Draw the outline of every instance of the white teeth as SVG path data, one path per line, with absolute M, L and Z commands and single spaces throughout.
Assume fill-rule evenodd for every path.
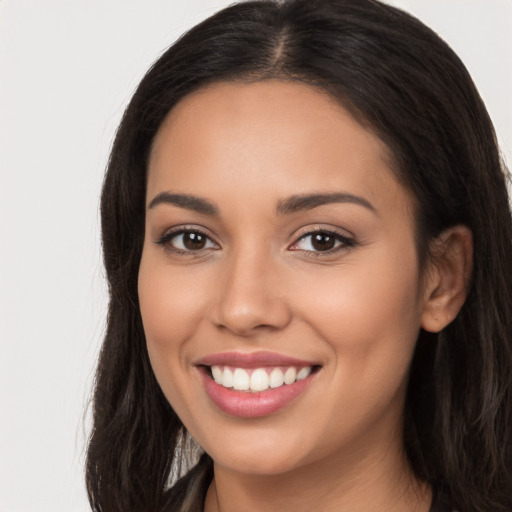
M 223 382 L 223 377 L 224 373 L 220 367 L 218 366 L 212 366 L 211 369 L 212 374 L 214 381 L 218 384 L 222 384 Z
M 227 388 L 233 388 L 239 391 L 245 391 L 260 392 L 265 391 L 270 388 L 274 389 L 284 385 L 288 385 L 306 378 L 312 373 L 312 367 L 303 367 L 297 373 L 297 369 L 293 367 L 289 367 L 283 372 L 282 368 L 276 367 L 270 372 L 264 368 L 259 368 L 252 370 L 248 370 L 241 368 L 235 368 L 223 367 L 215 365 L 211 367 L 211 373 L 215 382 Z
M 233 389 L 238 390 L 244 391 L 249 390 L 250 382 L 249 374 L 245 370 L 240 368 L 236 368 L 233 374 Z
M 286 371 L 284 375 L 284 383 L 288 385 L 293 383 L 296 379 L 297 373 L 295 368 L 291 367 L 286 370 Z
M 234 383 L 233 373 L 229 368 L 225 368 L 224 371 L 223 379 L 222 383 L 221 383 L 224 387 L 229 388 L 233 387 Z
M 302 368 L 297 374 L 296 380 L 299 381 L 304 379 L 308 377 L 310 374 L 312 370 L 312 368 L 310 367 L 304 367 L 306 368 Z
M 262 368 L 254 370 L 250 378 L 250 389 L 253 391 L 263 391 L 269 388 L 269 377 L 266 371 Z
M 270 373 L 269 380 L 269 384 L 271 388 L 276 388 L 282 386 L 284 383 L 284 376 L 282 370 L 278 368 L 276 368 Z

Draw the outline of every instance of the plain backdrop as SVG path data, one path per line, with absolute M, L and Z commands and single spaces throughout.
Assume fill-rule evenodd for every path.
M 95 360 L 103 334 L 106 302 L 99 238 L 98 200 L 104 170 L 115 129 L 134 88 L 154 59 L 185 30 L 230 1 L 219 0 L 0 0 L 0 230 L 1 238 L 0 283 L 1 302 L 0 389 L 0 512 L 80 512 L 89 510 L 83 483 L 83 461 L 88 422 L 87 408 Z M 493 118 L 506 159 L 512 163 L 512 0 L 398 0 L 391 2 L 415 14 L 449 42 L 469 68 Z

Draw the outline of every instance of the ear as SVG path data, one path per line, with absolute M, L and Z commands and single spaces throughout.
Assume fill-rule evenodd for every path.
M 421 319 L 421 327 L 425 330 L 431 332 L 439 332 L 454 320 L 465 301 L 472 272 L 473 254 L 473 247 L 472 234 L 468 226 L 458 225 L 448 229 L 436 238 L 431 248 L 432 260 L 425 275 L 424 298 Z

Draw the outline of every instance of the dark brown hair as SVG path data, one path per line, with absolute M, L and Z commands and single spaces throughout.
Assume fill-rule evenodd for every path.
M 196 467 L 168 490 L 167 483 L 187 451 L 179 447 L 187 432 L 158 387 L 149 362 L 138 304 L 137 277 L 143 242 L 147 162 L 151 144 L 164 118 L 177 102 L 192 91 L 216 81 L 280 79 L 305 82 L 325 89 L 386 143 L 393 157 L 395 174 L 417 199 L 416 232 L 420 262 L 426 261 L 430 241 L 448 227 L 461 223 L 472 230 L 474 242 L 474 269 L 468 297 L 457 318 L 438 335 L 421 332 L 411 368 L 404 422 L 404 447 L 414 472 L 459 511 L 512 511 L 512 222 L 504 169 L 501 164 L 492 123 L 466 69 L 451 49 L 435 34 L 412 16 L 374 0 L 286 0 L 245 2 L 229 7 L 193 28 L 167 50 L 143 78 L 126 111 L 116 136 L 104 184 L 101 207 L 104 258 L 110 294 L 107 328 L 97 370 L 94 397 L 94 424 L 87 457 L 87 487 L 94 512 L 180 510 L 186 498 L 191 500 L 188 510 L 202 510 L 205 487 L 211 477 L 211 459 L 204 453 Z

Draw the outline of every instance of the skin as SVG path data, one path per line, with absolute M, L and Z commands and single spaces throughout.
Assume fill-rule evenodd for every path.
M 464 284 L 470 269 L 470 234 L 458 226 L 445 235 L 440 263 L 421 275 L 414 240 L 413 197 L 395 180 L 386 146 L 326 93 L 307 85 L 275 81 L 213 84 L 186 97 L 171 111 L 157 134 L 150 158 L 147 191 L 146 232 L 139 276 L 139 299 L 150 359 L 161 389 L 191 434 L 213 459 L 215 476 L 205 503 L 205 511 L 357 511 L 428 511 L 431 497 L 429 489 L 414 478 L 402 450 L 402 418 L 408 371 L 419 329 L 439 330 L 452 319 L 464 301 Z M 220 411 L 206 393 L 194 361 L 207 355 L 229 351 L 249 353 L 263 349 L 321 364 L 306 392 L 278 412 L 256 419 L 239 418 Z M 279 202 L 296 195 L 341 192 L 362 198 L 368 205 L 352 202 L 336 202 L 285 214 L 275 212 Z M 164 202 L 150 204 L 162 192 L 193 195 L 214 203 L 217 216 Z M 165 245 L 157 241 L 178 227 L 198 228 L 209 238 L 203 249 L 180 252 L 182 237 L 167 238 Z M 336 250 L 326 253 L 315 251 L 307 232 L 331 230 L 353 242 L 336 242 Z

